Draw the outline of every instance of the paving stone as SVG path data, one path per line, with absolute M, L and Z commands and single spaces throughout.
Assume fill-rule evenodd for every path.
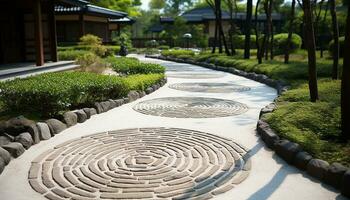
M 31 133 L 26 132 L 24 133 L 22 133 L 15 137 L 15 142 L 21 143 L 25 149 L 29 149 L 33 144 L 34 143 L 31 135 L 29 134 Z
M 97 112 L 95 108 L 90 108 L 90 115 L 92 116 L 97 114 Z
M 300 169 L 302 170 L 306 170 L 308 164 L 311 159 L 313 159 L 313 157 L 309 154 L 307 152 L 301 151 L 300 152 L 296 154 L 294 161 L 294 165 Z
M 60 132 L 64 131 L 67 127 L 67 125 L 56 119 L 50 119 L 46 121 L 47 125 L 48 125 L 50 130 L 51 136 L 53 136 L 60 133 Z
M 6 123 L 3 131 L 10 135 L 15 136 L 16 136 L 24 132 L 28 132 L 30 130 L 28 130 L 31 126 L 31 125 L 35 124 L 35 122 L 26 118 L 24 116 L 20 116 L 9 119 Z
M 47 140 L 51 138 L 51 133 L 49 127 L 46 123 L 38 122 L 36 125 L 39 131 L 39 134 L 40 140 Z
M 249 161 L 249 157 L 243 157 L 247 152 L 231 140 L 206 133 L 183 129 L 161 128 L 143 128 L 141 129 L 130 129 L 111 131 L 107 133 L 91 135 L 65 142 L 45 152 L 33 160 L 28 176 L 28 180 L 37 180 L 40 186 L 46 191 L 45 195 L 51 198 L 92 199 L 98 198 L 111 199 L 140 199 L 177 198 L 181 196 L 193 199 L 204 199 L 212 197 L 212 191 L 223 192 L 229 189 L 225 187 L 228 183 L 234 182 L 239 183 L 247 177 L 250 167 L 245 167 L 245 163 Z M 226 172 L 223 164 L 213 165 L 216 155 L 224 154 L 221 163 L 229 163 Z M 111 152 L 121 152 L 120 158 L 115 159 Z M 183 162 L 191 163 L 191 165 L 181 163 Z M 216 143 L 212 145 L 208 146 L 208 143 Z M 213 185 L 220 180 L 220 184 Z M 191 155 L 188 152 L 192 149 Z M 214 160 L 209 158 L 214 156 Z
M 12 157 L 16 158 L 23 154 L 25 151 L 25 149 L 21 143 L 16 142 L 12 142 L 12 143 L 2 146 L 3 150 L 4 149 L 10 153 Z
M 78 110 L 74 112 L 77 116 L 77 121 L 78 123 L 82 123 L 86 121 L 88 119 L 87 114 L 83 111 L 85 110 Z
M 63 115 L 63 122 L 69 127 L 73 126 L 77 124 L 78 117 L 77 116 L 74 112 L 70 111 L 66 112 Z
M 92 117 L 91 112 L 91 108 L 83 108 L 82 110 L 85 112 L 87 119 L 90 119 L 91 115 Z
M 43 194 L 47 192 L 47 190 L 39 184 L 38 180 L 34 179 L 30 179 L 29 182 L 32 188 L 37 192 L 41 194 Z
M 307 166 L 307 173 L 314 177 L 320 179 L 318 180 L 322 180 L 327 172 L 329 167 L 329 163 L 323 160 L 317 159 L 311 159 Z
M 291 142 L 287 140 L 279 140 L 275 145 L 275 150 L 278 155 L 290 164 L 292 164 L 294 161 L 296 154 L 302 150 L 300 146 L 298 144 Z

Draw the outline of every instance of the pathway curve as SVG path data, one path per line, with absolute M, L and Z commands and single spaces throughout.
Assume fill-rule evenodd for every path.
M 19 158 L 11 161 L 0 177 L 0 199 L 23 200 L 33 199 L 37 200 L 58 197 L 81 197 L 75 199 L 92 199 L 103 198 L 108 199 L 117 197 L 130 199 L 137 198 L 149 199 L 166 198 L 182 199 L 186 198 L 195 199 L 196 194 L 202 199 L 210 198 L 223 200 L 236 199 L 240 200 L 283 199 L 345 199 L 329 187 L 321 184 L 306 174 L 287 164 L 266 147 L 254 132 L 260 109 L 272 101 L 276 96 L 275 90 L 262 84 L 237 76 L 192 65 L 149 59 L 137 56 L 144 61 L 160 63 L 167 67 L 168 83 L 157 91 L 138 100 L 93 117 L 85 123 L 71 127 L 48 141 L 44 141 L 32 147 Z M 29 183 L 30 182 L 37 191 L 33 190 Z

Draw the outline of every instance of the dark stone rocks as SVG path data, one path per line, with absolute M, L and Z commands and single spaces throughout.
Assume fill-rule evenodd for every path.
M 49 126 L 45 123 L 41 122 L 39 122 L 36 124 L 39 131 L 39 134 L 40 140 L 47 140 L 51 138 L 51 134 Z
M 159 86 L 155 85 L 150 86 L 152 87 L 153 91 L 155 91 L 159 88 L 157 87 Z
M 290 164 L 292 164 L 294 161 L 296 154 L 302 150 L 299 144 L 294 143 L 287 140 L 279 140 L 275 145 L 275 150 L 277 154 Z
M 10 135 L 15 136 L 16 136 L 24 132 L 28 132 L 28 130 L 35 122 L 24 117 L 24 116 L 20 116 L 18 117 L 12 118 L 6 122 L 5 128 L 4 131 Z
M 115 102 L 117 106 L 118 107 L 124 104 L 124 100 L 122 99 L 119 99 L 115 100 Z
M 325 175 L 324 178 L 325 183 L 326 183 L 333 186 L 334 187 L 339 189 L 341 187 L 342 179 L 344 174 L 347 170 L 347 168 L 339 163 L 333 163 L 329 166 L 328 170 Z
M 276 142 L 279 141 L 279 136 L 275 134 L 275 132 L 271 129 L 267 123 L 262 120 L 259 120 L 257 126 L 257 131 L 261 136 L 262 139 L 269 148 L 274 149 L 275 145 Z
M 320 179 L 318 180 L 322 180 L 327 172 L 329 167 L 329 163 L 323 160 L 317 159 L 311 159 L 307 166 L 307 173 L 314 177 Z
M 261 116 L 267 113 L 269 113 L 273 112 L 276 107 L 276 104 L 274 103 L 272 103 L 270 104 L 265 107 L 261 109 L 259 116 L 260 119 L 261 117 Z
M 82 109 L 86 115 L 87 119 L 90 119 L 91 115 L 91 108 L 84 108 Z M 79 118 L 79 116 L 77 117 Z M 79 120 L 80 119 L 78 119 L 78 120 Z
M 90 108 L 90 115 L 92 116 L 97 114 L 97 110 L 94 108 Z
M 110 110 L 110 106 L 111 106 L 109 101 L 103 101 L 105 102 L 101 102 L 100 104 L 103 110 L 103 112 L 108 112 L 106 111 Z
M 302 170 L 306 170 L 307 168 L 307 166 L 310 160 L 314 158 L 311 155 L 304 151 L 300 151 L 300 152 L 296 154 L 294 161 L 294 165 L 298 168 Z
M 10 153 L 6 150 L 4 148 L 0 147 L 0 157 L 4 160 L 6 165 L 10 162 L 11 158 L 11 157 Z
M 25 132 L 23 133 L 22 133 L 19 135 L 15 137 L 15 142 L 21 143 L 25 149 L 29 149 L 33 144 L 34 143 L 32 138 L 30 134 L 31 133 Z
M 153 92 L 154 91 L 152 87 L 149 87 L 145 90 L 146 94 L 149 94 Z
M 127 96 L 128 96 L 128 97 L 130 101 L 131 102 L 137 100 L 139 97 L 140 99 L 139 93 L 136 91 L 130 91 Z
M 116 107 L 117 107 L 117 105 L 115 101 L 111 99 L 109 100 L 110 104 L 110 109 L 112 109 Z
M 36 125 L 37 124 L 32 124 L 28 129 L 28 131 L 31 135 L 33 139 L 34 144 L 38 144 L 40 141 L 40 134 L 38 129 Z
M 146 94 L 144 91 L 143 91 L 139 91 L 139 97 L 141 98 L 147 95 Z
M 0 157 L 0 175 L 2 173 L 5 168 L 6 165 L 4 160 L 2 160 L 4 159 Z
M 102 105 L 98 102 L 95 102 L 94 107 L 98 115 L 99 114 L 104 112 Z
M 350 170 L 347 170 L 344 174 L 343 176 L 341 190 L 341 194 L 345 196 L 350 198 Z
M 127 103 L 131 102 L 129 98 L 127 97 L 125 97 L 123 98 L 124 104 Z
M 77 121 L 78 123 L 82 123 L 86 121 L 88 117 L 87 118 L 87 114 L 83 111 L 85 110 L 78 110 L 73 113 L 75 113 L 77 117 Z
M 8 144 L 12 142 L 13 142 L 13 137 L 6 134 L 2 134 L 1 136 L 0 134 L 0 146 Z
M 66 112 L 63 115 L 63 122 L 69 127 L 73 126 L 77 124 L 78 117 L 77 116 L 74 112 L 70 111 Z
M 21 143 L 16 142 L 12 142 L 12 143 L 2 146 L 3 150 L 4 149 L 10 153 L 12 157 L 16 158 L 23 154 L 25 151 L 25 149 Z
M 51 136 L 53 136 L 61 132 L 67 128 L 67 125 L 56 119 L 50 119 L 46 121 L 46 122 L 49 127 L 51 134 Z

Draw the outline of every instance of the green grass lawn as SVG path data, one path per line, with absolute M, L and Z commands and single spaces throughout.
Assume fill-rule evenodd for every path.
M 237 50 L 237 55 L 229 57 L 222 54 L 211 54 L 207 52 L 196 55 L 194 59 L 198 61 L 208 61 L 215 64 L 227 67 L 234 67 L 241 70 L 263 74 L 277 80 L 282 80 L 291 85 L 291 89 L 277 99 L 277 110 L 272 113 L 265 116 L 265 118 L 278 135 L 298 143 L 307 151 L 315 157 L 323 159 L 329 162 L 339 162 L 350 167 L 350 143 L 342 143 L 339 138 L 340 134 L 340 80 L 330 80 L 332 69 L 332 61 L 329 56 L 328 52 L 324 52 L 324 57 L 320 59 L 320 53 L 317 51 L 317 67 L 319 94 L 319 101 L 312 103 L 309 100 L 309 93 L 307 81 L 308 75 L 307 53 L 303 50 L 299 50 L 290 56 L 290 64 L 283 64 L 284 55 L 275 56 L 273 61 L 268 61 L 264 60 L 262 65 L 257 63 L 255 49 L 251 53 L 251 59 L 247 60 L 243 59 L 243 50 Z M 341 59 L 339 67 L 341 69 L 342 63 Z

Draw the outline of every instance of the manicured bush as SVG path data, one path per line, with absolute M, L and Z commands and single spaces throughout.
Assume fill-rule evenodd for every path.
M 145 74 L 160 73 L 164 73 L 165 69 L 165 68 L 158 64 L 147 63 L 143 63 L 136 59 L 137 58 L 120 57 L 116 58 L 117 57 L 109 57 L 105 60 L 109 63 L 110 63 L 113 70 L 119 73 L 124 74 Z
M 345 41 L 345 37 L 343 36 L 344 37 L 339 37 L 339 55 L 342 59 L 344 57 L 344 53 L 345 51 L 344 47 Z M 329 52 L 331 56 L 333 56 L 334 42 L 334 40 L 332 40 L 329 44 Z
M 232 39 L 233 44 L 236 49 L 244 49 L 245 43 L 245 35 L 234 35 L 233 39 Z M 256 49 L 256 37 L 255 35 L 251 35 L 250 40 L 250 48 L 252 49 Z
M 65 60 L 76 60 L 78 57 L 83 55 L 89 53 L 89 51 L 83 50 L 67 50 L 65 51 L 58 51 L 58 59 L 62 61 Z
M 91 105 L 96 101 L 101 101 L 110 98 L 116 98 L 124 96 L 127 92 L 127 86 L 123 79 L 115 76 L 97 75 L 93 73 L 79 72 L 63 72 L 59 73 L 50 73 L 36 76 L 24 79 L 17 79 L 12 81 L 6 82 L 0 86 L 1 90 L 0 97 L 7 107 L 12 110 L 17 110 L 29 112 L 39 112 L 48 115 L 53 115 L 58 113 L 59 111 L 76 107 L 80 105 Z
M 91 46 L 102 45 L 102 39 L 97 36 L 91 34 L 87 34 L 83 36 L 80 39 L 79 45 L 82 46 Z
M 175 57 L 177 57 L 182 56 L 180 57 L 187 58 L 192 57 L 196 54 L 193 51 L 189 50 L 165 50 L 160 53 L 164 56 Z
M 10 81 L 0 83 L 0 100 L 8 110 L 29 113 L 40 113 L 43 117 L 53 116 L 64 110 L 79 108 L 86 106 L 92 106 L 95 102 L 124 97 L 131 90 L 142 90 L 158 82 L 164 78 L 164 74 L 137 75 L 126 77 L 122 77 L 103 75 L 98 75 L 93 73 L 83 72 L 59 72 L 55 73 L 49 73 L 23 79 L 17 79 Z
M 162 45 L 158 47 L 160 50 L 169 50 L 170 48 L 171 47 L 166 45 Z
M 287 43 L 288 38 L 288 34 L 286 33 L 280 33 L 282 34 L 278 34 L 274 35 L 274 53 L 275 55 L 279 55 L 284 54 Z M 301 48 L 302 40 L 300 36 L 296 34 L 292 34 L 291 45 L 290 51 L 293 52 Z
M 80 65 L 80 71 L 87 72 L 91 72 L 99 74 L 103 73 L 106 69 L 107 68 L 107 64 L 105 61 L 95 54 L 91 52 L 88 53 L 78 57 L 76 62 Z
M 118 54 L 120 50 L 120 46 L 106 46 L 107 50 L 106 52 L 106 56 L 109 56 L 118 55 Z

